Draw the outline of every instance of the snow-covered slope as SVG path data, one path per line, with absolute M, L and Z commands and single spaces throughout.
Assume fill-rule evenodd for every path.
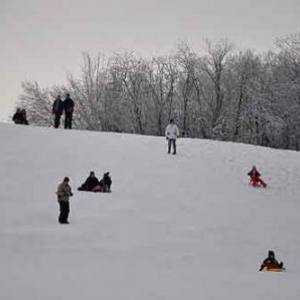
M 275 150 L 239 144 L 186 139 L 178 140 L 178 156 L 166 155 L 166 142 L 164 138 L 120 134 L 70 131 L 0 124 L 0 289 L 0 299 L 7 300 L 91 300 L 98 299 L 143 300 L 153 299 L 166 300 L 230 300 L 234 299 L 253 300 L 285 299 L 299 300 L 300 294 L 300 194 L 300 161 L 298 152 Z M 69 176 L 74 193 L 71 203 L 70 225 L 59 225 L 57 221 L 58 209 L 55 191 L 64 176 Z M 100 178 L 105 171 L 110 171 L 113 179 L 112 194 L 95 194 L 80 192 L 76 190 L 92 169 Z M 269 249 L 274 249 L 279 260 L 283 260 L 288 270 L 284 273 L 262 273 L 257 270 Z M 249 187 L 246 174 L 255 163 L 269 185 L 266 190 Z

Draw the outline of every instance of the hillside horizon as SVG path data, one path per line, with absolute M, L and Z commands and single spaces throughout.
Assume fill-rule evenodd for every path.
M 299 199 L 300 163 L 298 152 L 227 142 L 184 138 L 178 139 L 178 155 L 168 155 L 165 137 L 89 131 L 62 130 L 0 123 L 0 138 L 2 142 L 0 149 L 0 215 L 1 267 L 0 276 L 1 288 L 0 299 L 92 300 L 101 299 L 160 300 L 193 299 L 226 300 L 240 299 L 249 300 L 298 299 L 300 295 L 299 283 L 300 273 Z M 69 176 L 74 195 L 71 201 L 70 225 L 61 225 L 57 223 L 58 207 L 55 191 L 64 176 Z M 113 182 L 111 194 L 78 192 L 77 188 L 86 178 L 91 170 L 99 177 L 108 170 L 111 174 Z M 257 272 L 269 249 L 274 250 L 278 259 L 284 262 L 287 270 L 284 274 Z M 253 165 L 257 166 L 268 186 L 265 190 L 249 187 L 247 173 Z

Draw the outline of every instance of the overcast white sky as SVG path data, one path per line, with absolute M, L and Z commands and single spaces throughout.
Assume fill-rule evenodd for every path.
M 87 51 L 94 53 L 100 51 L 108 54 L 113 51 L 132 50 L 138 54 L 146 56 L 153 54 L 163 54 L 170 53 L 177 43 L 182 40 L 186 40 L 194 49 L 201 48 L 201 44 L 204 38 L 215 40 L 225 37 L 234 42 L 238 48 L 249 47 L 261 52 L 271 49 L 275 38 L 300 31 L 300 0 L 295 0 L 0 0 L 0 119 L 6 118 L 12 111 L 18 96 L 21 92 L 21 82 L 25 80 L 36 80 L 44 87 L 50 86 L 64 82 L 66 72 L 76 72 L 82 62 L 82 52 Z

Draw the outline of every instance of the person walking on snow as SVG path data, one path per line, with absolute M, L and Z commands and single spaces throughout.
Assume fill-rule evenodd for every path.
M 177 126 L 174 122 L 174 119 L 170 119 L 170 123 L 167 126 L 165 130 L 166 139 L 168 140 L 168 155 L 169 153 L 170 155 L 172 146 L 173 146 L 173 153 L 175 156 L 176 152 L 176 140 L 179 136 L 179 130 Z
M 63 112 L 64 106 L 63 102 L 60 95 L 59 94 L 53 104 L 52 111 L 55 117 L 54 120 L 54 126 L 55 128 L 59 128 L 60 124 L 60 120 Z
M 66 99 L 64 101 L 65 119 L 65 129 L 72 129 L 72 119 L 74 108 L 74 101 L 70 98 L 70 94 L 66 94 Z
M 250 183 L 248 183 L 254 187 L 264 186 L 262 187 L 266 188 L 267 184 L 260 178 L 261 174 L 258 171 L 254 165 L 250 172 L 248 172 L 248 176 L 250 176 Z
M 73 195 L 69 182 L 70 181 L 68 177 L 65 177 L 63 181 L 58 187 L 56 194 L 57 194 L 58 201 L 60 208 L 60 214 L 58 220 L 60 224 L 69 224 L 68 220 L 70 208 L 69 202 L 69 198 L 73 196 Z

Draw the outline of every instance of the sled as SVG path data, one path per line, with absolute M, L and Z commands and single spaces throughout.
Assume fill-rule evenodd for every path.
M 285 268 L 275 267 L 265 267 L 261 270 L 267 272 L 284 272 L 285 270 Z
M 106 192 L 99 190 L 93 190 L 95 191 L 91 190 L 86 190 L 78 188 L 77 190 L 82 192 L 95 193 L 111 193 L 111 190 L 110 192 Z
M 255 188 L 267 188 L 267 184 L 264 185 L 260 183 L 254 183 L 250 181 L 249 184 L 251 186 Z

